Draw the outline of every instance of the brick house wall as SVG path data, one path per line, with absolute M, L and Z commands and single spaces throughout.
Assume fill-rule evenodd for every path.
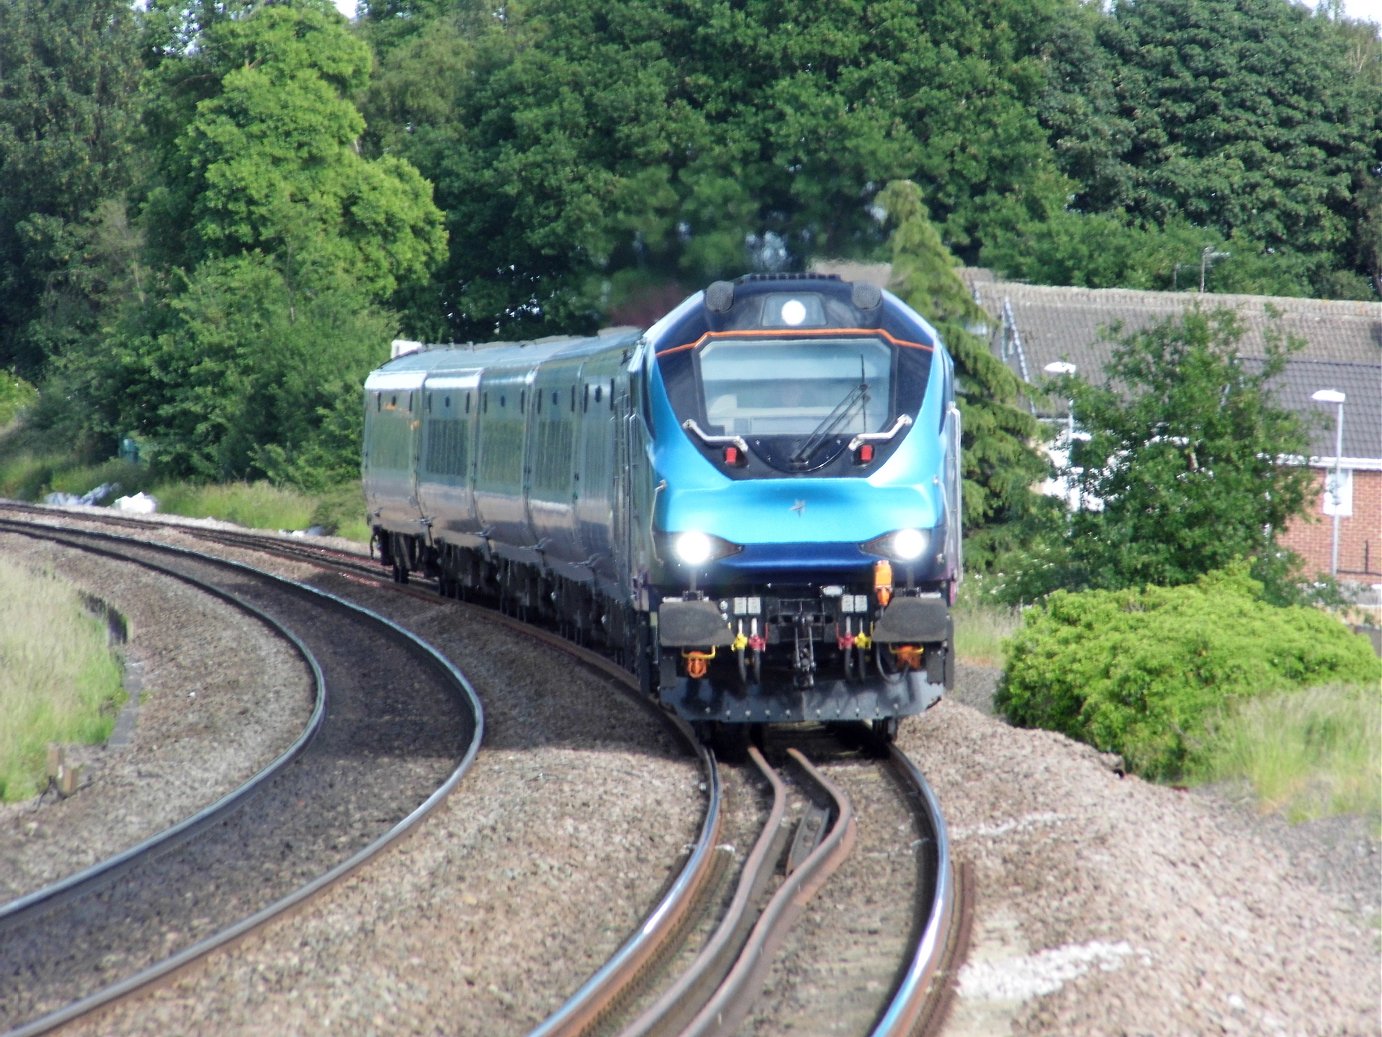
M 1382 470 L 1354 469 L 1352 473 L 1352 514 L 1339 517 L 1339 580 L 1367 584 L 1382 583 Z M 1333 470 L 1317 467 L 1316 496 L 1310 511 L 1310 520 L 1296 520 L 1278 538 L 1279 543 L 1300 555 L 1305 561 L 1306 574 L 1328 574 L 1330 570 L 1334 519 L 1326 511 L 1326 487 Z

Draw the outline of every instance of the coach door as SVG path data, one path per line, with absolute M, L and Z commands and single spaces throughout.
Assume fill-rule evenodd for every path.
M 627 394 L 627 376 L 624 371 L 622 353 L 607 351 L 591 357 L 582 368 L 578 403 L 580 423 L 579 464 L 579 487 L 576 506 L 579 535 L 588 552 L 598 576 L 607 581 L 614 577 L 615 503 L 626 486 L 626 472 L 619 471 L 616 462 L 616 449 L 621 437 L 619 397 Z
M 526 550 L 532 543 L 524 502 L 525 412 L 529 405 L 529 381 L 531 367 L 501 367 L 484 370 L 479 385 L 475 498 L 476 511 L 486 535 L 498 549 L 515 548 Z
M 528 483 L 527 501 L 529 522 L 548 564 L 559 570 L 582 563 L 588 556 L 577 528 L 576 507 L 582 484 L 577 471 L 577 449 L 581 400 L 579 393 L 582 357 L 555 357 L 541 364 L 532 383 L 533 400 L 529 412 L 529 437 L 525 467 Z

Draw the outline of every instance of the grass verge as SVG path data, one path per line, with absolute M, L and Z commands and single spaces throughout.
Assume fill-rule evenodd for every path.
M 1382 835 L 1382 703 L 1376 688 L 1333 684 L 1285 693 L 1266 694 L 1240 703 L 1215 722 L 1202 771 L 1195 776 L 1203 781 L 1244 780 L 1251 784 L 1263 809 L 1278 811 L 1294 822 L 1341 814 L 1357 814 L 1371 819 L 1377 832 Z
M 46 776 L 46 752 L 49 742 L 97 744 L 109 738 L 119 708 L 125 698 L 120 664 L 109 648 L 104 623 L 86 611 L 75 588 L 53 576 L 33 573 L 12 561 L 0 557 L 0 800 L 11 802 L 31 797 L 41 790 Z
M 989 667 L 1002 667 L 1004 659 L 1003 648 L 1004 641 L 1018 631 L 1023 623 L 1021 609 L 980 604 L 969 599 L 962 593 L 953 610 L 955 651 L 959 659 L 970 664 Z
M 111 504 L 116 497 L 146 493 L 158 501 L 158 512 L 194 518 L 213 518 L 254 529 L 277 530 L 305 530 L 316 526 L 325 533 L 367 543 L 370 533 L 365 523 L 363 491 L 357 480 L 314 494 L 272 485 L 266 481 L 199 484 L 180 482 L 156 482 L 147 467 L 117 459 L 94 465 L 76 463 L 69 456 L 32 451 L 0 438 L 0 497 L 33 501 L 43 500 L 52 492 L 79 497 L 100 486 L 119 487 L 102 503 Z

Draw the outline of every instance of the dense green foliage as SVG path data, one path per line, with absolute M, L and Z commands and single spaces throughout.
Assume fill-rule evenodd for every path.
M 358 468 L 359 388 L 397 326 L 386 305 L 401 288 L 421 282 L 446 250 L 441 216 L 418 172 L 398 157 L 365 158 L 355 146 L 365 122 L 350 98 L 366 88 L 371 52 L 325 2 L 232 10 L 152 5 L 148 38 L 163 40 L 146 78 L 145 130 L 149 144 L 146 174 L 126 201 L 139 210 L 132 228 L 120 208 L 103 209 L 110 250 L 95 258 L 117 270 L 109 280 L 126 288 L 105 310 L 101 337 L 49 357 L 50 397 L 80 406 L 49 405 L 39 415 L 55 431 L 96 453 L 131 433 L 144 442 L 146 457 L 163 473 L 216 480 L 259 476 L 314 488 L 349 476 Z M 173 16 L 202 20 L 192 27 Z
M 0 0 L 0 182 L 5 186 L 0 193 L 0 365 L 33 380 L 51 354 L 74 341 L 84 341 L 98 330 L 92 312 L 105 288 L 99 271 L 86 268 L 85 253 L 96 228 L 101 202 L 120 197 L 131 184 L 137 115 L 136 92 L 140 74 L 136 17 L 127 0 Z
M 1027 227 L 1017 239 L 987 241 L 986 261 L 1039 281 L 1168 289 L 1194 283 L 1201 250 L 1226 253 L 1206 283 L 1215 291 L 1375 298 L 1379 218 L 1379 100 L 1382 77 L 1376 26 L 1313 18 L 1303 7 L 1273 0 L 1118 0 L 1106 16 L 1087 6 L 1061 25 L 1048 41 L 1052 76 L 1040 111 L 1061 170 L 1078 186 L 1069 206 L 1052 221 Z
M 1239 565 L 1179 587 L 1053 594 L 1044 605 L 1028 610 L 1023 628 L 1008 644 L 1005 673 L 995 703 L 1013 723 L 1059 731 L 1106 751 L 1119 752 L 1133 771 L 1151 778 L 1177 777 L 1196 764 L 1209 743 L 1209 727 L 1225 707 L 1241 698 L 1335 682 L 1364 684 L 1375 698 L 1382 671 L 1368 641 L 1326 614 L 1306 607 L 1273 607 L 1262 600 L 1260 588 Z
M 32 405 L 38 395 L 33 386 L 16 376 L 0 372 L 0 430 L 8 425 L 18 417 L 24 409 Z
M 971 315 L 908 265 L 984 262 L 1007 274 L 1059 283 L 1173 288 L 1206 276 L 1209 289 L 1363 296 L 1382 263 L 1382 77 L 1376 28 L 1307 14 L 1284 0 L 1196 0 L 1100 5 L 1073 0 L 846 0 L 526 0 L 497 6 L 480 0 L 375 0 L 349 25 L 327 0 L 0 0 L 0 366 L 42 387 L 36 422 L 95 462 L 133 431 L 168 474 L 324 485 L 354 469 L 359 382 L 393 334 L 458 339 L 586 330 L 611 319 L 641 320 L 687 289 L 750 270 L 799 269 L 815 259 L 890 257 L 925 286 L 906 291 L 946 332 L 960 360 L 971 463 L 966 475 L 978 553 L 991 558 L 1028 538 L 1030 461 L 1010 382 L 963 330 Z M 899 180 L 916 184 L 933 234 L 913 235 L 882 191 Z
M 987 343 L 970 329 L 986 318 L 959 278 L 955 262 L 929 218 L 918 186 L 909 181 L 894 181 L 879 194 L 878 201 L 894 228 L 890 238 L 895 291 L 935 326 L 955 358 L 957 377 L 956 393 L 963 421 L 963 496 L 967 562 L 984 568 L 998 556 L 1017 547 L 1012 539 L 1044 501 L 1030 490 L 1043 473 L 1043 461 L 1029 445 L 1038 432 L 1035 419 L 1020 407 L 1021 383 L 1014 373 L 989 351 Z
M 377 42 L 382 70 L 367 106 L 371 137 L 381 150 L 404 155 L 431 179 L 451 222 L 454 249 L 437 285 L 452 333 L 492 335 L 494 326 L 593 320 L 601 306 L 650 274 L 696 284 L 749 269 L 799 268 L 813 256 L 848 257 L 874 253 L 885 240 L 871 203 L 886 180 L 917 180 L 950 248 L 972 261 L 982 243 L 1019 221 L 1058 211 L 1067 192 L 1034 113 L 1044 84 L 1039 44 L 1069 5 L 1063 0 L 1003 0 L 983 5 L 906 0 L 821 4 L 805 0 L 677 0 L 536 0 L 493 17 L 486 5 L 459 3 L 443 16 L 434 4 L 416 5 L 411 21 L 425 23 L 400 37 L 396 3 L 371 8 L 365 33 Z
M 1088 436 L 1061 475 L 1075 479 L 1081 504 L 1070 516 L 1066 539 L 1070 563 L 1063 574 L 1068 586 L 1111 588 L 1182 584 L 1241 558 L 1251 559 L 1278 598 L 1288 585 L 1274 538 L 1304 506 L 1312 477 L 1302 466 L 1281 464 L 1281 458 L 1306 454 L 1306 431 L 1299 417 L 1275 403 L 1266 383 L 1281 371 L 1293 347 L 1290 343 L 1268 339 L 1267 357 L 1259 364 L 1238 361 L 1236 347 L 1243 328 L 1232 310 L 1197 309 L 1126 336 L 1116 343 L 1103 386 L 1070 375 L 1060 380 L 1056 391 L 1071 400 L 1080 427 Z

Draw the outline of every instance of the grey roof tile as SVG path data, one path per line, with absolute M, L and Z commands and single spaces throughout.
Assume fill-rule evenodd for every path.
M 991 348 L 1027 381 L 1041 382 L 1045 366 L 1054 361 L 1074 363 L 1080 376 L 1098 381 L 1112 350 L 1112 338 L 1177 317 L 1192 306 L 1232 308 L 1245 327 L 1238 349 L 1244 358 L 1263 357 L 1268 333 L 1283 333 L 1304 340 L 1304 348 L 1295 354 L 1275 386 L 1282 404 L 1302 414 L 1312 426 L 1311 453 L 1318 458 L 1334 456 L 1334 406 L 1313 401 L 1310 394 L 1321 388 L 1345 391 L 1344 457 L 1382 461 L 1382 303 L 1229 295 L 1040 286 L 996 280 L 988 270 L 968 269 L 960 272 L 990 319 L 988 332 Z

